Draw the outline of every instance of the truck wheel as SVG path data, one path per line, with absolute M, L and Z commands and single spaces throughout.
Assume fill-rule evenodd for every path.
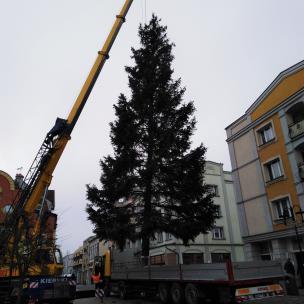
M 124 300 L 127 299 L 127 288 L 125 282 L 124 283 L 123 281 L 119 283 L 119 298 Z
M 187 304 L 198 304 L 199 302 L 199 292 L 197 288 L 194 284 L 187 284 L 185 290 L 185 299 Z
M 159 297 L 162 303 L 165 304 L 170 303 L 170 293 L 168 285 L 163 283 L 160 283 L 158 287 L 158 289 Z
M 174 304 L 183 304 L 184 300 L 184 292 L 182 287 L 181 284 L 177 283 L 173 283 L 171 287 L 171 297 Z

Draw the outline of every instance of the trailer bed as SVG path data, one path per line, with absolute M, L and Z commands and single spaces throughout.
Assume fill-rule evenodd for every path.
M 233 263 L 233 262 L 210 264 L 175 265 L 171 266 L 147 265 L 149 266 L 136 265 L 132 263 L 113 263 L 112 270 L 111 280 L 119 281 L 134 280 L 140 280 L 188 282 L 207 282 L 211 284 L 226 284 L 241 285 L 251 283 L 267 281 L 274 279 L 282 279 L 285 277 L 281 262 L 279 261 L 254 261 L 252 262 L 241 262 Z

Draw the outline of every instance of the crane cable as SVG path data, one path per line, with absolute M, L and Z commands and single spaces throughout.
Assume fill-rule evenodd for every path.
M 146 7 L 146 0 L 142 0 L 141 2 L 142 6 L 142 23 L 146 23 L 147 22 L 147 18 L 145 17 L 147 17 L 146 12 L 147 12 Z

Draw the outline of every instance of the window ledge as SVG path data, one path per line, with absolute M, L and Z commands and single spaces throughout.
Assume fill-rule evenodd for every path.
M 268 146 L 276 142 L 277 142 L 277 140 L 275 136 L 274 138 L 265 143 L 258 145 L 258 149 L 260 150 L 263 149 Z
M 287 217 L 289 218 L 286 218 L 285 222 L 284 219 L 278 218 L 273 220 L 275 224 L 285 224 L 286 221 L 286 226 L 290 225 L 294 223 L 292 219 L 292 217 Z
M 286 180 L 288 179 L 283 175 L 277 178 L 272 180 L 266 181 L 266 185 L 268 186 L 276 183 L 279 182 Z
M 226 238 L 212 238 L 212 240 L 226 240 Z

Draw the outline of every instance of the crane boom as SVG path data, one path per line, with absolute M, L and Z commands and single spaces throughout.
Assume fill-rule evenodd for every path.
M 110 50 L 125 19 L 125 18 L 133 0 L 126 0 L 124 5 L 119 15 L 117 15 L 113 26 L 102 48 L 99 52 L 94 64 L 67 118 L 66 125 L 59 136 L 53 148 L 53 152 L 37 180 L 35 188 L 33 190 L 32 194 L 28 199 L 24 207 L 24 209 L 28 214 L 34 211 L 42 196 L 44 189 L 50 185 L 53 173 L 69 139 L 73 129 L 81 113 L 98 77 L 103 66 L 109 55 Z
M 17 246 L 18 241 L 14 234 L 17 229 L 24 229 L 26 220 L 38 207 L 51 182 L 53 173 L 62 154 L 69 140 L 72 132 L 100 73 L 105 62 L 109 58 L 109 53 L 128 12 L 133 0 L 125 0 L 123 7 L 118 15 L 105 42 L 96 59 L 78 96 L 66 120 L 65 119 L 57 118 L 55 125 L 47 134 L 20 188 L 12 205 L 13 210 L 5 218 L 4 229 L 0 229 L 0 257 L 4 257 L 7 253 L 5 253 L 5 247 L 10 246 L 11 249 Z M 31 231 L 25 231 L 22 235 L 37 234 L 39 229 L 39 221 L 37 221 L 34 228 L 29 226 Z

